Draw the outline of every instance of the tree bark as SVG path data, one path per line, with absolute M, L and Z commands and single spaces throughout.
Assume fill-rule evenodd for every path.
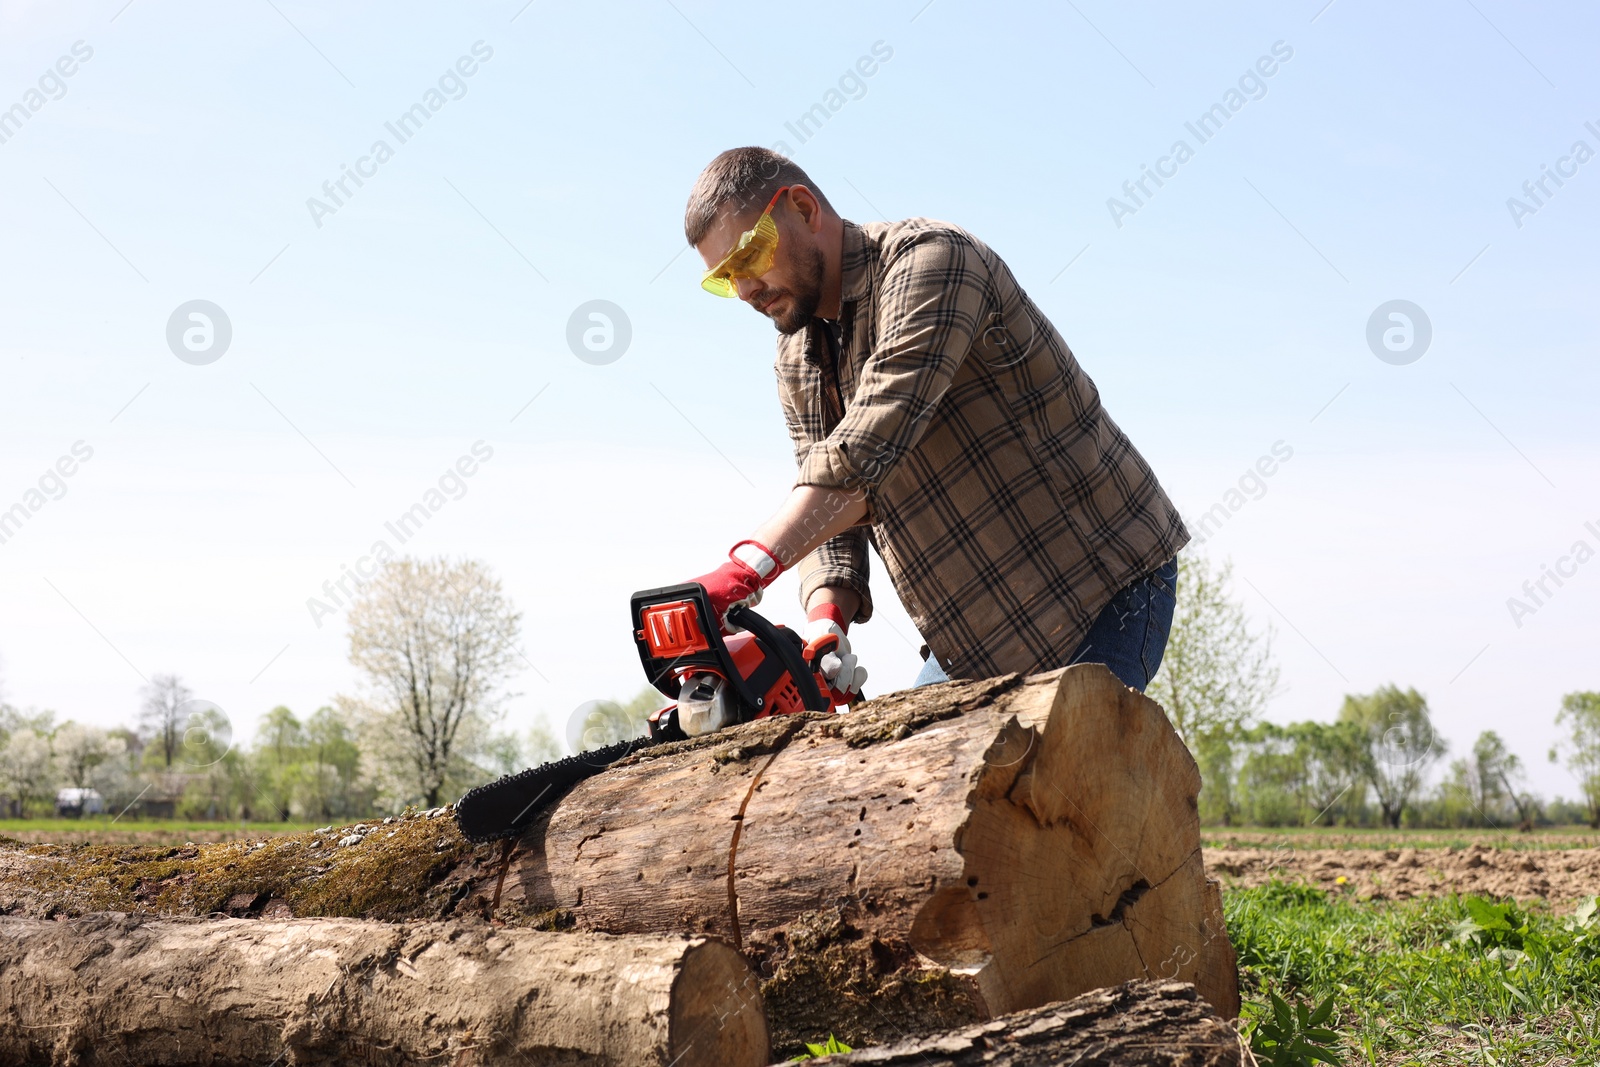
M 854 1065 L 878 1067 L 1214 1067 L 1240 1067 L 1245 1061 L 1240 1035 L 1197 997 L 1192 986 L 1183 983 L 1146 982 L 1099 990 L 1079 997 L 956 1030 L 813 1061 L 819 1067 Z
M 480 924 L 386 924 L 352 920 L 142 920 L 118 914 L 63 921 L 0 918 L 0 1062 L 67 1065 L 190 1064 L 436 1064 L 610 1065 L 767 1064 L 768 1036 L 755 977 L 738 953 L 719 941 L 506 930 Z

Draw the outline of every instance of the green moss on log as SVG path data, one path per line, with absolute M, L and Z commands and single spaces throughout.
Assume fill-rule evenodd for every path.
M 391 920 L 438 917 L 454 907 L 446 877 L 476 853 L 449 818 L 409 814 L 389 822 L 377 821 L 315 833 L 288 835 L 258 841 L 170 847 L 79 845 L 0 845 L 6 899 L 0 905 L 7 912 L 45 917 L 103 911 L 148 912 L 176 915 L 233 914 L 350 917 Z

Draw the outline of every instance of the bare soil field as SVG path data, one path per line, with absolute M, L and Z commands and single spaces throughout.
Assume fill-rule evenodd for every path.
M 1584 848 L 1600 848 L 1600 831 L 1583 826 L 1544 827 L 1524 834 L 1514 828 L 1406 829 L 1328 827 L 1275 829 L 1206 827 L 1201 831 L 1205 848 L 1328 849 L 1465 849 L 1477 844 L 1508 850 L 1538 850 Z
M 1359 900 L 1399 900 L 1455 894 L 1547 900 L 1554 904 L 1600 894 L 1600 848 L 1502 848 L 1479 842 L 1462 847 L 1385 849 L 1305 848 L 1282 843 L 1273 848 L 1204 848 L 1205 867 L 1228 888 L 1258 887 L 1274 880 L 1301 882 L 1348 893 Z

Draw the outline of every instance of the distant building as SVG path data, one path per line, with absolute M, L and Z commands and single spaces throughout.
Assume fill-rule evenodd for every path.
M 88 814 L 102 814 L 105 810 L 104 800 L 99 792 L 90 788 L 67 787 L 58 790 L 55 806 L 57 816 L 75 818 Z
M 135 808 L 137 814 L 142 817 L 156 819 L 172 819 L 176 817 L 188 790 L 198 782 L 205 782 L 206 774 L 168 770 L 152 774 L 149 788 L 142 794 Z
M 139 802 L 139 812 L 144 817 L 159 819 L 171 819 L 176 817 L 178 802 L 175 798 L 155 797 L 146 797 Z

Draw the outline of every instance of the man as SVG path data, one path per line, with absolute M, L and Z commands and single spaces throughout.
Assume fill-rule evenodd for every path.
M 728 562 L 700 579 L 720 617 L 734 604 L 752 604 L 782 571 L 799 566 L 808 643 L 836 634 L 841 644 L 823 665 L 837 697 L 858 693 L 866 673 L 850 652 L 846 629 L 871 617 L 867 545 L 874 545 L 929 651 L 917 683 L 1042 671 L 1079 661 L 1104 662 L 1125 684 L 1142 691 L 1160 664 L 1174 607 L 1177 553 L 1189 534 L 1147 464 L 1101 406 L 1097 391 L 1057 332 L 990 248 L 959 227 L 922 218 L 860 225 L 842 219 L 798 165 L 769 150 L 751 147 L 724 151 L 701 172 L 686 206 L 685 233 L 708 267 L 702 286 L 719 296 L 737 296 L 769 318 L 780 333 L 776 366 L 780 397 L 800 469 L 796 484 L 776 514 L 731 549 Z

